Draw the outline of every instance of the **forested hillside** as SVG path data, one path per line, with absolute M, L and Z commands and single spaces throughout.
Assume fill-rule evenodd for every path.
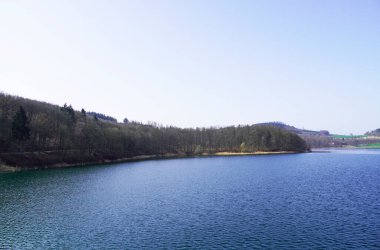
M 214 128 L 181 128 L 134 122 L 128 122 L 127 118 L 123 123 L 118 123 L 114 118 L 93 112 L 88 113 L 83 109 L 76 111 L 69 105 L 58 106 L 46 103 L 0 93 L 0 160 L 9 165 L 28 166 L 46 166 L 61 163 L 72 164 L 106 160 L 110 160 L 143 155 L 154 155 L 177 154 L 195 155 L 205 153 L 212 153 L 225 151 L 234 152 L 275 151 L 293 151 L 302 152 L 307 149 L 305 142 L 298 136 L 290 132 L 271 126 L 260 125 Z
M 380 128 L 379 128 L 377 129 L 376 129 L 370 132 L 365 133 L 366 136 L 380 136 Z

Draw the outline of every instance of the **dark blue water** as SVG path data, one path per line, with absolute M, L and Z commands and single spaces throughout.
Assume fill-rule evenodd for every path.
M 193 248 L 210 249 L 230 248 L 241 249 L 248 248 L 305 249 L 309 248 L 380 249 L 380 150 L 362 150 L 290 155 L 262 156 L 216 157 L 150 161 L 91 167 L 32 171 L 0 175 L 0 248 L 31 249 L 39 248 L 78 249 L 127 249 L 145 248 L 154 249 Z

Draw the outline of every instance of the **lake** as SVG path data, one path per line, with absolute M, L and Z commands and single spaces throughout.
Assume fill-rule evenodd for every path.
M 356 249 L 380 249 L 380 150 L 337 150 L 329 152 L 283 155 L 208 157 L 146 161 L 98 166 L 20 172 L 16 173 L 0 174 L 0 248 L 31 249 L 39 248 L 78 249 L 162 249 L 198 248 L 207 249 L 233 248 L 238 249 L 266 248 L 285 249 L 325 248 Z

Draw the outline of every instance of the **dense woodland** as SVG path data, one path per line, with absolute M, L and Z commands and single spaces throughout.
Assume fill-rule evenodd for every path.
M 271 126 L 260 125 L 201 128 L 181 128 L 170 126 L 160 126 L 156 124 L 144 124 L 136 122 L 130 122 L 125 118 L 123 123 L 119 123 L 112 117 L 93 112 L 88 113 L 83 109 L 76 111 L 69 105 L 58 106 L 46 103 L 0 93 L 0 160 L 11 165 L 51 165 L 59 162 L 76 163 L 104 160 L 110 160 L 143 155 L 157 155 L 174 154 L 195 155 L 205 153 L 212 153 L 224 151 L 239 152 L 268 151 L 294 151 L 301 152 L 308 150 L 305 141 L 293 133 Z

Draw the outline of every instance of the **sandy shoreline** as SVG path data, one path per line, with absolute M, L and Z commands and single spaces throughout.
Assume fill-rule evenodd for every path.
M 280 154 L 292 154 L 297 153 L 299 152 L 289 151 L 277 151 L 273 152 L 267 151 L 257 151 L 255 152 L 219 152 L 209 155 L 222 156 L 231 156 L 252 155 L 263 155 Z

